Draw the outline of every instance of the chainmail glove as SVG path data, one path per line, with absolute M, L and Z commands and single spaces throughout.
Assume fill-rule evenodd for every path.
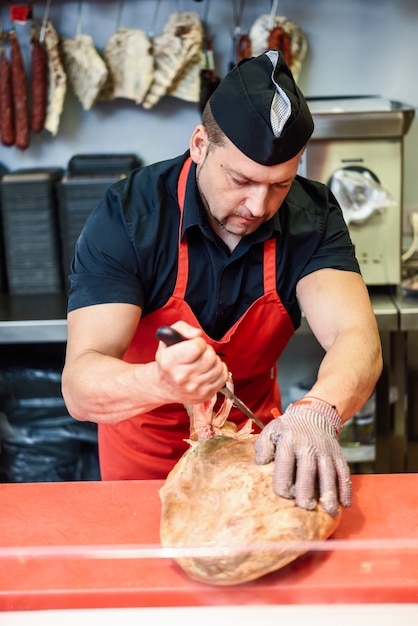
M 276 494 L 286 498 L 295 498 L 298 507 L 310 510 L 315 508 L 317 503 L 315 495 L 317 477 L 318 479 L 320 501 L 323 509 L 331 515 L 336 516 L 340 504 L 346 507 L 351 505 L 351 487 L 350 470 L 338 440 L 338 434 L 342 424 L 341 419 L 334 407 L 319 399 L 306 397 L 300 401 L 289 405 L 284 414 L 270 422 L 262 431 L 255 442 L 256 464 L 265 464 L 275 460 L 273 487 Z

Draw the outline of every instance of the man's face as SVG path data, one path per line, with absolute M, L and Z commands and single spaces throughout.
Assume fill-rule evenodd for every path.
M 197 184 L 210 221 L 216 232 L 220 229 L 233 236 L 240 237 L 251 233 L 277 212 L 286 196 L 297 172 L 301 153 L 288 162 L 274 166 L 263 166 L 251 160 L 242 153 L 227 139 L 225 145 L 209 150 L 204 127 L 201 136 L 197 138 L 197 145 L 191 149 L 192 158 L 197 164 Z

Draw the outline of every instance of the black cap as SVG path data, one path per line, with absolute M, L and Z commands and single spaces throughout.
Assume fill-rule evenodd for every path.
M 263 165 L 275 165 L 292 159 L 306 144 L 314 129 L 313 119 L 305 99 L 295 82 L 291 72 L 284 60 L 283 54 L 276 50 L 270 50 L 258 56 L 243 59 L 226 75 L 212 95 L 209 101 L 213 116 L 219 127 L 238 149 L 251 159 Z

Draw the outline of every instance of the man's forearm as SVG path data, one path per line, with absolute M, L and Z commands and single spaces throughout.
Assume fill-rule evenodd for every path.
M 69 413 L 77 420 L 101 423 L 116 423 L 160 406 L 165 401 L 161 387 L 158 383 L 157 367 L 155 362 L 135 365 L 128 363 L 116 358 L 93 352 L 89 352 L 77 358 L 71 365 L 64 368 L 62 379 L 62 392 Z
M 189 340 L 167 348 L 160 342 L 154 360 L 148 363 L 138 364 L 127 363 L 118 356 L 105 355 L 97 350 L 84 349 L 75 354 L 74 350 L 68 351 L 62 379 L 63 395 L 70 414 L 78 420 L 108 423 L 116 423 L 167 404 L 198 404 L 210 400 L 224 385 L 228 378 L 228 369 L 214 350 L 201 336 L 197 335 Z M 187 325 L 178 323 L 179 331 L 187 332 Z
M 379 338 L 364 337 L 362 334 L 356 335 L 347 332 L 347 336 L 340 335 L 325 355 L 318 372 L 317 381 L 307 395 L 315 396 L 335 406 L 343 421 L 347 421 L 363 406 L 370 396 L 381 373 L 382 367 L 381 348 Z

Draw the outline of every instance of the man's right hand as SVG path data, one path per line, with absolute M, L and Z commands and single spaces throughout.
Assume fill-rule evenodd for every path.
M 160 341 L 155 357 L 161 384 L 166 388 L 161 392 L 172 397 L 172 402 L 178 402 L 184 404 L 198 404 L 210 400 L 226 383 L 228 379 L 228 368 L 204 338 L 201 330 L 181 321 L 172 325 L 186 340 L 171 346 L 166 346 L 164 342 Z

